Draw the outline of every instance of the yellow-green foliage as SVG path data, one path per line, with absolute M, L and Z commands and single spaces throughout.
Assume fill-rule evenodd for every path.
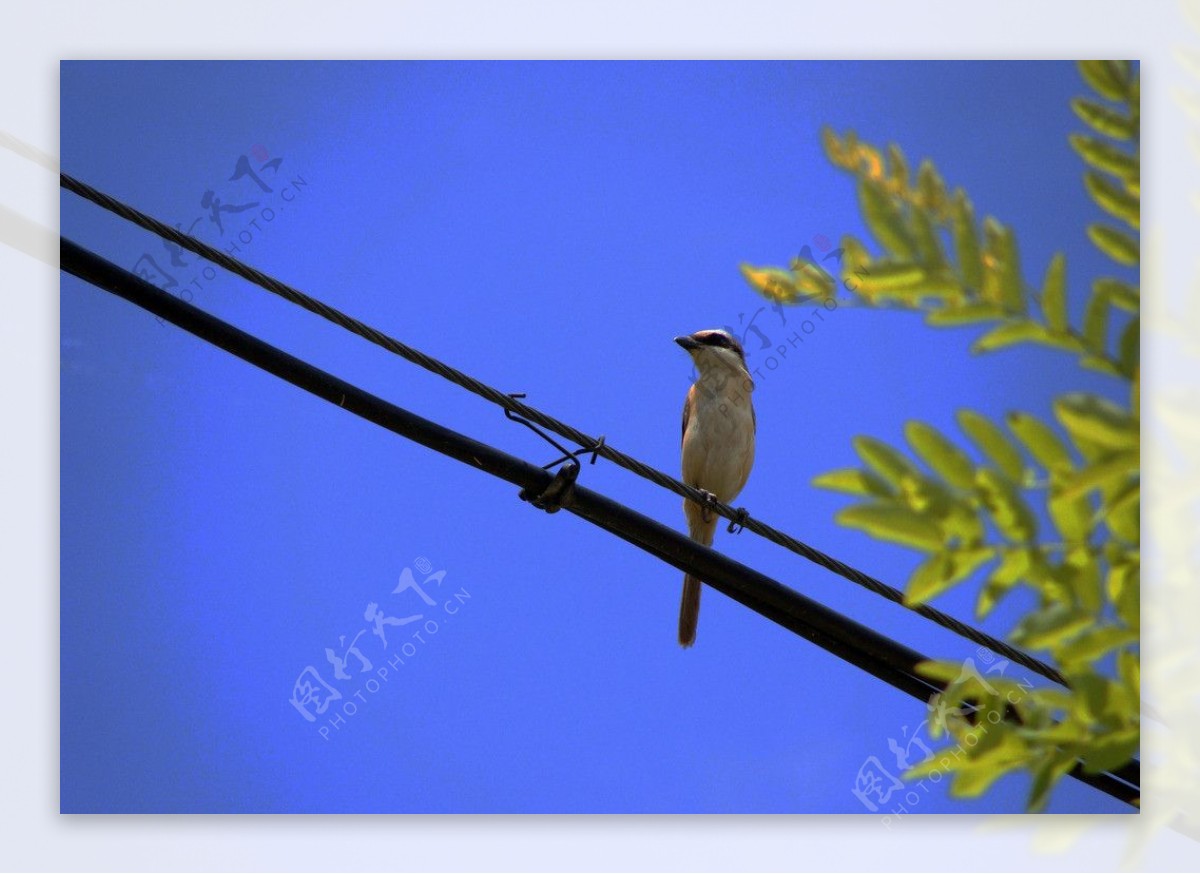
M 876 256 L 857 238 L 845 238 L 842 281 L 861 305 L 921 312 L 930 326 L 990 325 L 970 348 L 977 355 L 1024 343 L 1042 344 L 1075 356 L 1082 365 L 1129 383 L 1128 406 L 1080 392 L 1055 398 L 1051 418 L 1014 410 L 999 423 L 966 408 L 957 413 L 962 436 L 944 434 L 924 422 L 906 423 L 907 451 L 863 435 L 854 442 L 863 465 L 819 475 L 814 484 L 862 498 L 839 513 L 838 522 L 924 553 L 905 590 L 909 604 L 924 603 L 956 585 L 977 584 L 976 614 L 981 620 L 1017 585 L 1036 591 L 1039 605 L 1011 631 L 1011 641 L 1052 661 L 1069 681 L 1070 689 L 1016 687 L 990 675 L 985 688 L 957 662 L 927 662 L 921 670 L 946 684 L 932 729 L 959 741 L 967 755 L 932 758 L 909 771 L 910 779 L 945 769 L 954 772 L 953 794 L 976 797 L 1009 770 L 1029 768 L 1034 776 L 1028 809 L 1041 810 L 1055 783 L 1079 761 L 1091 772 L 1117 767 L 1135 756 L 1139 742 L 1139 361 L 1139 287 L 1128 279 L 1102 275 L 1090 281 L 1081 324 L 1070 323 L 1071 276 L 1061 253 L 1039 270 L 1040 284 L 1027 284 L 1014 230 L 991 216 L 979 222 L 963 189 L 949 190 L 932 162 L 924 159 L 913 179 L 907 160 L 894 143 L 884 150 L 826 130 L 822 139 L 830 161 L 854 177 L 864 218 L 879 248 Z M 1121 269 L 1138 265 L 1140 213 L 1139 77 L 1127 62 L 1087 61 L 1078 68 L 1094 94 L 1074 100 L 1070 107 L 1090 130 L 1072 135 L 1069 143 L 1086 164 L 1082 183 L 1105 217 L 1086 228 L 1090 240 Z M 814 280 L 807 265 L 792 263 L 791 269 L 743 268 L 750 285 L 773 300 L 794 301 L 835 293 L 831 282 Z M 1006 713 L 980 737 L 977 726 L 994 710 Z M 1039 524 L 1038 503 L 1043 503 L 1052 528 Z M 1117 318 L 1122 322 L 1114 349 L 1110 329 Z M 974 721 L 961 717 L 964 704 L 975 711 Z

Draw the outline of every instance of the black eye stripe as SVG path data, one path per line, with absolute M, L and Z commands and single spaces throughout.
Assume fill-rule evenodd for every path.
M 698 332 L 690 336 L 695 344 L 716 348 L 724 348 L 733 351 L 744 363 L 745 355 L 741 345 L 738 341 L 725 332 L 721 331 L 713 331 L 709 332 Z

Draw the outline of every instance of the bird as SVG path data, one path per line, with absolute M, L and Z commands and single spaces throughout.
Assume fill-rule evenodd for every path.
M 707 497 L 728 504 L 736 498 L 747 482 L 755 457 L 756 418 L 750 397 L 754 389 L 741 343 L 724 329 L 706 329 L 674 338 L 674 342 L 688 352 L 695 365 L 697 377 L 687 393 L 683 411 L 681 447 L 681 470 L 684 483 L 705 493 Z M 684 648 L 692 646 L 696 638 L 702 581 L 689 573 L 685 576 L 679 617 L 678 642 Z M 717 515 L 713 509 L 685 498 L 684 509 L 691 539 L 705 546 L 711 546 L 717 523 Z

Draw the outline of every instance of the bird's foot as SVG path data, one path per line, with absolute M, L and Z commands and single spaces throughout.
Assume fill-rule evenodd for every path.
M 715 494 L 704 489 L 698 489 L 703 498 L 703 503 L 701 506 L 702 518 L 705 523 L 713 522 L 715 512 L 712 506 L 716 501 Z
M 732 534 L 737 534 L 744 530 L 745 524 L 748 518 L 748 511 L 744 508 L 739 507 L 735 509 L 736 517 L 727 527 L 727 531 Z

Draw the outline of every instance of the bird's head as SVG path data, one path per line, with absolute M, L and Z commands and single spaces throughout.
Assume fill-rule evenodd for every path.
M 744 353 L 741 343 L 728 332 L 722 329 L 704 329 L 690 335 L 675 337 L 674 341 L 689 353 L 701 375 L 717 368 L 727 368 L 736 372 L 747 372 Z

